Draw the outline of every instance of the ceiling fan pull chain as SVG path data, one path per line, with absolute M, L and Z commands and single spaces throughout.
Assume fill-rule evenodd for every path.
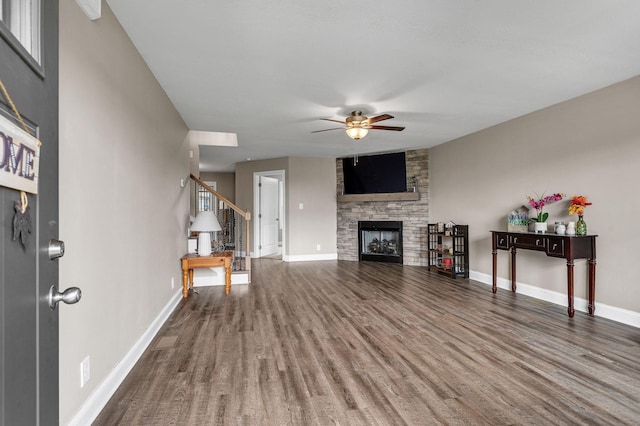
M 354 156 L 353 165 L 356 166 L 358 162 L 357 146 L 357 142 L 354 141 Z

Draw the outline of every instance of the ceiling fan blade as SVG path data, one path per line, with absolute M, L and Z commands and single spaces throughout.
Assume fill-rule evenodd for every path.
M 323 118 L 322 120 L 326 121 L 330 121 L 339 123 L 344 124 L 345 122 L 346 121 L 341 121 L 333 119 L 329 119 Z
M 316 133 L 328 131 L 335 130 L 343 130 L 344 128 L 342 127 L 340 128 L 333 128 L 320 130 L 314 131 L 309 132 L 311 133 Z
M 380 121 L 389 119 L 394 118 L 394 117 L 388 114 L 384 114 L 374 117 L 368 119 L 369 123 L 374 123 Z
M 382 130 L 388 130 L 401 131 L 405 129 L 405 127 L 391 126 L 381 126 L 375 125 L 370 127 L 371 129 Z

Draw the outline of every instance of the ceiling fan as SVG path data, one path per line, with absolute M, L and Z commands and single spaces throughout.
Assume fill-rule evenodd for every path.
M 339 129 L 346 130 L 347 135 L 354 140 L 358 140 L 366 136 L 369 130 L 385 130 L 402 131 L 406 127 L 371 125 L 374 123 L 384 120 L 395 118 L 388 114 L 384 114 L 374 117 L 369 118 L 363 115 L 361 111 L 353 111 L 352 114 L 343 121 L 332 119 L 322 119 L 322 120 L 335 122 L 344 124 L 344 127 L 326 129 L 322 130 L 314 131 L 310 133 L 315 133 Z

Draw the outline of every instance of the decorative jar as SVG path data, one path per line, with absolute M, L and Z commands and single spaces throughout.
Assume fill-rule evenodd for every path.
M 585 221 L 584 220 L 582 215 L 579 215 L 579 218 L 576 224 L 576 235 L 580 235 L 582 236 L 587 235 L 587 226 Z

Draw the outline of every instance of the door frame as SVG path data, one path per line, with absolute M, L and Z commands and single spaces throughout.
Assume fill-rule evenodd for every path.
M 285 170 L 274 170 L 270 171 L 254 172 L 253 183 L 253 210 L 255 213 L 253 229 L 253 252 L 252 257 L 257 258 L 261 257 L 261 239 L 259 215 L 260 213 L 260 191 L 259 189 L 260 177 L 269 177 L 278 179 L 279 183 L 279 187 L 283 188 L 279 192 L 281 199 L 279 202 L 281 215 L 279 219 L 282 232 L 282 257 L 286 252 L 286 204 L 286 175 Z

